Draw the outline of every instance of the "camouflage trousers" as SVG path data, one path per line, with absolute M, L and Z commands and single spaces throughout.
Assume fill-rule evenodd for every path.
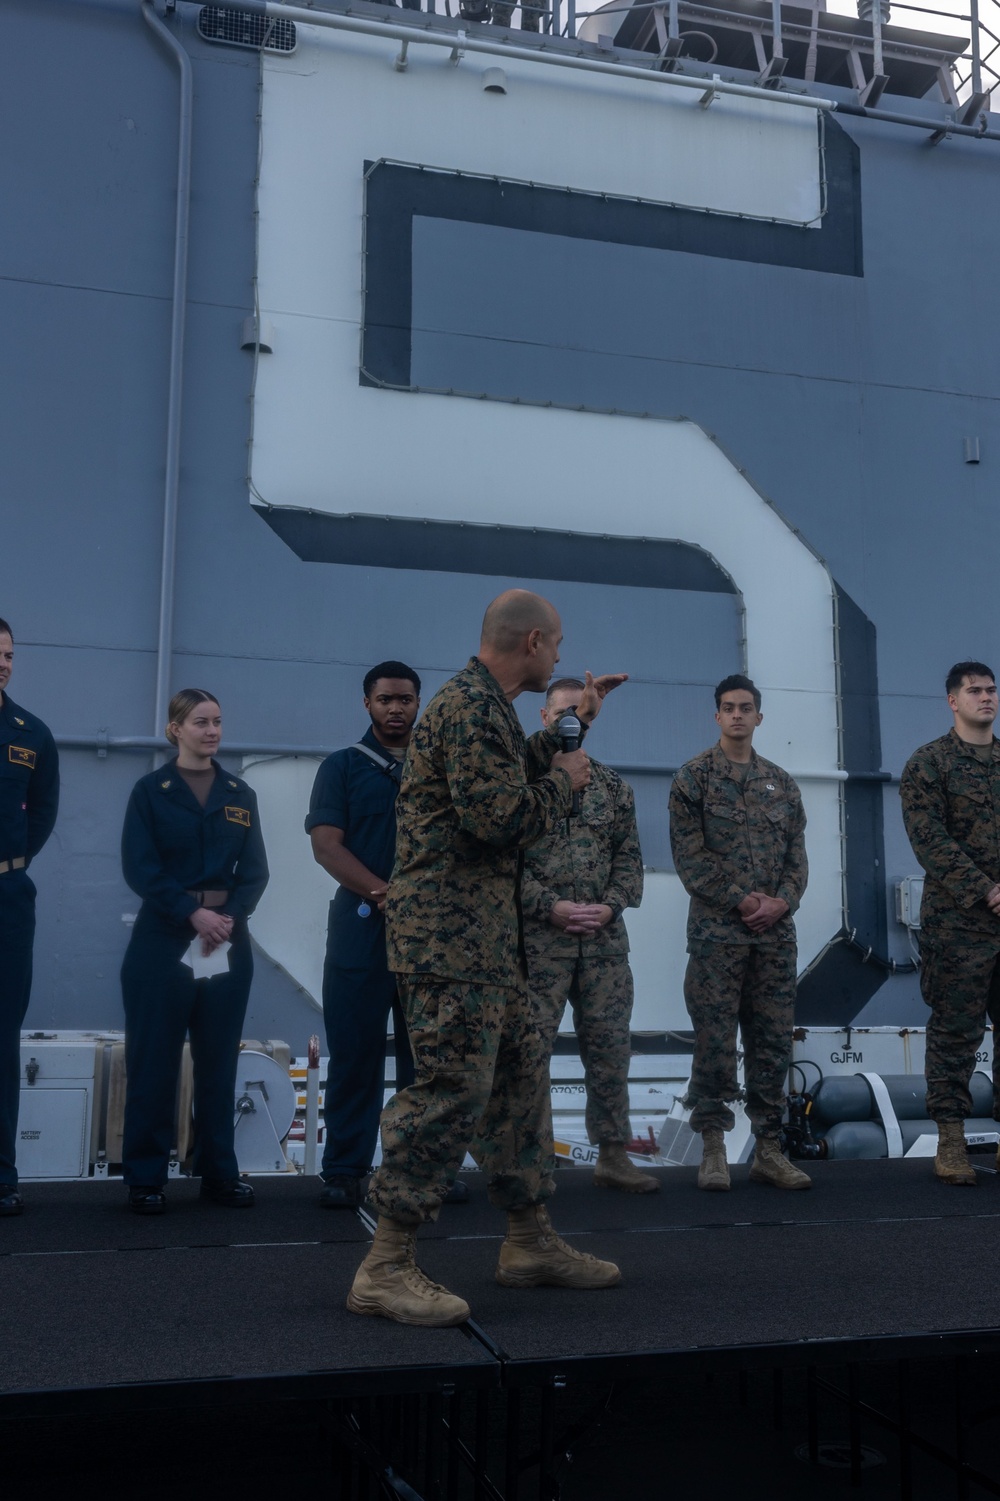
M 415 1081 L 392 1098 L 381 1116 L 382 1163 L 370 1183 L 369 1198 L 379 1213 L 410 1225 L 435 1219 L 468 1149 L 486 1176 L 490 1202 L 506 1210 L 542 1203 L 553 1194 L 553 1148 L 547 1048 L 524 987 L 484 987 L 451 980 L 400 975 L 398 979 L 414 1059 Z
M 1000 934 L 996 939 L 958 932 L 929 934 L 926 930 L 920 934 L 921 992 L 930 1010 L 926 1039 L 927 1114 L 936 1121 L 965 1120 L 972 1112 L 972 1101 L 969 1086 L 987 1025 L 998 1026 L 1000 1016 Z M 1000 1120 L 1000 1057 L 995 1049 L 993 1067 L 993 1116 Z
M 778 1137 L 784 1109 L 784 1081 L 791 1053 L 796 985 L 796 946 L 790 943 L 748 944 L 703 941 L 690 944 L 684 987 L 686 1005 L 695 1030 L 695 1047 L 691 1080 L 684 1104 L 692 1110 L 690 1125 L 696 1133 L 712 1129 L 731 1130 L 736 1122 L 728 1103 L 740 1098 L 737 1070 L 737 1024 L 743 1044 L 746 1109 L 756 1137 Z
M 628 1078 L 631 1051 L 630 1022 L 633 1004 L 633 979 L 626 955 L 565 958 L 529 953 L 529 987 L 538 1022 L 545 1039 L 547 1052 L 551 1056 L 567 999 L 570 1003 L 586 1082 L 586 1130 L 591 1144 L 629 1141 L 630 1136 Z
M 472 0 L 463 0 L 459 13 L 466 19 L 481 21 L 492 20 L 493 24 L 510 26 L 515 6 L 503 0 Z M 520 0 L 521 22 L 521 30 L 538 32 L 542 18 L 547 14 L 548 7 L 547 0 Z

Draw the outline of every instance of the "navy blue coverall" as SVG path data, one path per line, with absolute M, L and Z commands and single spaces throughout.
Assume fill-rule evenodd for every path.
M 359 915 L 362 898 L 341 885 L 330 904 L 323 984 L 323 1007 L 329 1059 L 324 1106 L 326 1132 L 321 1177 L 363 1177 L 371 1169 L 385 1089 L 385 1043 L 389 1013 L 393 1015 L 397 1090 L 413 1082 L 412 1058 L 394 975 L 386 967 L 385 920 L 372 899 L 368 916 Z M 401 769 L 369 729 L 361 741 L 392 766 L 384 770 L 354 747 L 332 753 L 318 768 L 305 825 L 307 832 L 323 824 L 343 830 L 345 847 L 381 881 L 388 881 L 394 864 L 396 831 L 395 804 Z
M 139 780 L 130 797 L 121 840 L 124 880 L 143 900 L 120 971 L 126 1022 L 126 1093 L 122 1172 L 126 1185 L 160 1187 L 167 1181 L 170 1150 L 174 1144 L 175 1097 L 185 1035 L 189 1033 L 194 1073 L 195 1144 L 194 1173 L 215 1182 L 236 1179 L 239 1172 L 234 1146 L 234 1103 L 238 1053 L 253 970 L 247 922 L 267 884 L 268 871 L 254 790 L 213 762 L 216 774 L 204 809 L 176 769 L 176 759 Z M 203 904 L 197 892 L 226 891 L 229 897 L 218 910 L 234 918 L 228 972 L 196 981 L 182 957 L 197 935 L 189 917 Z
M 4 695 L 0 709 L 0 867 L 7 867 L 0 876 L 0 1189 L 18 1184 L 15 1159 L 20 1080 L 20 1031 L 28 1007 L 32 975 L 32 951 L 35 926 L 35 887 L 25 867 L 44 845 L 55 825 L 59 788 L 58 755 L 48 727 Z M 13 861 L 25 862 L 22 868 L 13 869 Z

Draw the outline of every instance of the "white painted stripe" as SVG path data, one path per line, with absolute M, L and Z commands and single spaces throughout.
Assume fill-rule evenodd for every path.
M 809 822 L 810 885 L 797 922 L 803 967 L 842 925 L 842 840 L 833 591 L 828 569 L 706 433 L 693 424 L 381 390 L 359 386 L 364 160 L 405 160 L 439 168 L 660 201 L 809 225 L 820 213 L 819 154 L 815 111 L 790 111 L 776 99 L 725 98 L 708 108 L 634 78 L 560 73 L 510 55 L 506 96 L 487 95 L 474 65 L 453 66 L 431 49 L 411 49 L 408 70 L 396 73 L 389 50 L 376 38 L 303 29 L 296 55 L 264 58 L 258 273 L 260 310 L 275 326 L 274 352 L 258 359 L 251 464 L 253 492 L 265 502 L 320 512 L 533 528 L 543 517 L 546 528 L 588 535 L 679 540 L 701 547 L 734 579 L 745 607 L 746 666 L 766 696 L 766 716 L 756 741 L 761 754 L 798 769 Z M 684 895 L 675 876 L 649 877 L 644 907 L 628 918 L 643 1027 L 683 1024 Z M 267 949 L 279 925 L 275 892 L 301 895 L 306 880 L 290 862 L 262 902 L 255 932 Z M 322 952 L 315 942 L 292 954 L 290 941 L 280 946 L 280 962 L 315 995 Z M 253 767 L 255 785 L 271 780 L 274 812 L 296 792 L 295 774 L 285 764 Z M 278 823 L 261 801 L 266 836 Z
M 887 1088 L 881 1075 L 876 1073 L 862 1072 L 861 1076 L 869 1083 L 887 1137 L 888 1154 L 889 1158 L 901 1158 L 903 1154 L 902 1136 L 897 1118 Z

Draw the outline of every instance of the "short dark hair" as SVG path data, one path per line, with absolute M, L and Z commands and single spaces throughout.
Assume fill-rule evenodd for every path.
M 761 694 L 751 679 L 744 674 L 733 674 L 723 679 L 717 686 L 715 690 L 715 698 L 716 710 L 720 709 L 723 696 L 727 693 L 737 690 L 743 690 L 752 694 L 756 710 L 759 714 L 761 707 Z
M 950 669 L 945 682 L 946 694 L 951 694 L 961 687 L 963 679 L 970 676 L 984 676 L 995 681 L 995 675 L 992 668 L 981 662 L 970 660 L 957 663 Z
M 388 660 L 378 664 L 370 669 L 366 674 L 363 681 L 363 693 L 366 700 L 370 697 L 372 688 L 376 681 L 382 678 L 408 680 L 413 684 L 416 696 L 419 697 L 421 688 L 420 678 L 413 669 L 400 661 Z
M 574 677 L 563 677 L 551 682 L 546 692 L 546 704 L 555 692 L 568 689 L 576 690 L 580 692 L 584 692 L 585 686 L 583 681 Z
M 5 633 L 10 636 L 13 644 L 13 632 L 8 622 L 1 617 L 0 618 L 0 635 Z

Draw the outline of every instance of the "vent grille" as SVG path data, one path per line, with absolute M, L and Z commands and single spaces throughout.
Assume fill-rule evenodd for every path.
M 205 4 L 199 11 L 198 30 L 204 40 L 258 50 L 285 53 L 291 53 L 296 47 L 296 29 L 294 21 L 248 13 L 237 8 Z

